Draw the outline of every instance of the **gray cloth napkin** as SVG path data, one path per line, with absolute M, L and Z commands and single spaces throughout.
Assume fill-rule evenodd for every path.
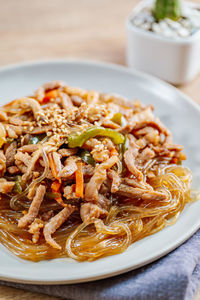
M 173 300 L 192 300 L 194 297 L 200 284 L 200 230 L 195 234 L 186 242 L 181 246 L 163 258 L 151 264 L 133 271 L 108 279 L 87 283 L 68 285 L 58 285 L 54 286 L 42 285 L 44 286 L 26 284 L 10 283 L 1 281 L 0 284 L 20 288 L 31 291 L 38 292 L 67 299 L 80 300 L 78 299 L 89 300 Z

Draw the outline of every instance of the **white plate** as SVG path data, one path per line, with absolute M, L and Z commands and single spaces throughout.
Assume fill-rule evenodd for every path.
M 199 137 L 200 123 L 200 108 L 189 99 L 173 87 L 151 76 L 114 65 L 90 62 L 76 61 L 49 61 L 45 62 L 41 62 L 22 64 L 0 68 L 0 103 L 3 104 L 11 99 L 32 94 L 35 89 L 45 82 L 57 79 L 66 81 L 69 85 L 76 86 L 88 89 L 94 89 L 105 92 L 115 92 L 125 96 L 131 99 L 138 98 L 145 104 L 153 104 L 156 109 L 156 113 L 166 125 L 170 128 L 173 133 L 175 142 L 185 145 L 185 152 L 188 157 L 187 164 L 197 176 L 199 171 L 200 161 L 200 141 Z M 2 245 L 0 248 L 0 279 L 17 282 L 42 284 L 75 283 L 94 280 L 112 276 L 140 267 L 159 258 L 174 249 L 190 237 L 200 226 L 200 201 L 187 206 L 176 224 L 163 230 L 132 245 L 122 254 L 100 259 L 94 262 L 77 262 L 67 258 L 48 261 L 44 261 L 37 263 L 30 262 L 17 258 L 8 251 Z

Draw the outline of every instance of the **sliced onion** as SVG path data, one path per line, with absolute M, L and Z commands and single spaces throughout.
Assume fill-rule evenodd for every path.
M 6 132 L 3 124 L 1 122 L 0 125 L 0 149 L 6 141 Z

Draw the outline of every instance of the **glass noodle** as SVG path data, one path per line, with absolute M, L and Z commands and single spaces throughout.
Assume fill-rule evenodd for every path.
M 34 261 L 38 261 L 46 259 L 62 257 L 67 255 L 72 258 L 80 261 L 89 260 L 94 260 L 100 257 L 121 253 L 126 250 L 128 246 L 134 242 L 159 231 L 165 227 L 174 223 L 186 204 L 193 201 L 192 194 L 190 190 L 192 175 L 188 168 L 176 165 L 170 165 L 163 168 L 157 167 L 156 171 L 158 175 L 151 180 L 152 187 L 157 191 L 161 191 L 170 194 L 169 200 L 163 201 L 144 201 L 136 205 L 128 201 L 121 205 L 113 204 L 110 208 L 109 213 L 105 221 L 98 219 L 93 220 L 90 224 L 81 223 L 79 217 L 75 217 L 63 227 L 60 228 L 54 235 L 55 241 L 62 245 L 62 250 L 53 249 L 41 238 L 36 246 L 31 241 L 31 236 L 27 229 L 21 229 L 16 225 L 22 214 L 9 208 L 9 199 L 5 202 L 0 201 L 0 208 L 1 212 L 0 219 L 0 242 L 16 255 L 22 258 Z M 194 197 L 198 198 L 196 192 Z
M 174 144 L 171 133 L 153 113 L 153 105 L 145 106 L 138 101 L 131 102 L 119 96 L 74 88 L 61 81 L 53 81 L 38 88 L 33 96 L 14 100 L 1 108 L 0 141 L 0 243 L 17 256 L 26 260 L 37 261 L 57 258 L 66 256 L 79 261 L 91 261 L 102 257 L 121 253 L 136 241 L 153 234 L 167 226 L 174 224 L 187 203 L 195 201 L 199 198 L 199 192 L 191 190 L 192 174 L 189 169 L 181 165 L 186 158 L 181 145 Z

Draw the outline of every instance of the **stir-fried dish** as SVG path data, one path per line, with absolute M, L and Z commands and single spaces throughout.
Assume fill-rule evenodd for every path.
M 183 147 L 172 142 L 171 132 L 154 116 L 152 105 L 144 106 L 138 101 L 130 102 L 117 95 L 100 93 L 71 87 L 60 81 L 55 81 L 44 85 L 37 90 L 34 96 L 16 99 L 1 108 L 0 117 L 0 242 L 13 253 L 22 258 L 35 261 L 68 256 L 76 260 L 93 260 L 98 258 L 123 252 L 131 244 L 164 228 L 177 220 L 186 203 L 194 200 L 190 192 L 192 175 L 189 169 L 180 165 L 186 158 L 182 151 Z

